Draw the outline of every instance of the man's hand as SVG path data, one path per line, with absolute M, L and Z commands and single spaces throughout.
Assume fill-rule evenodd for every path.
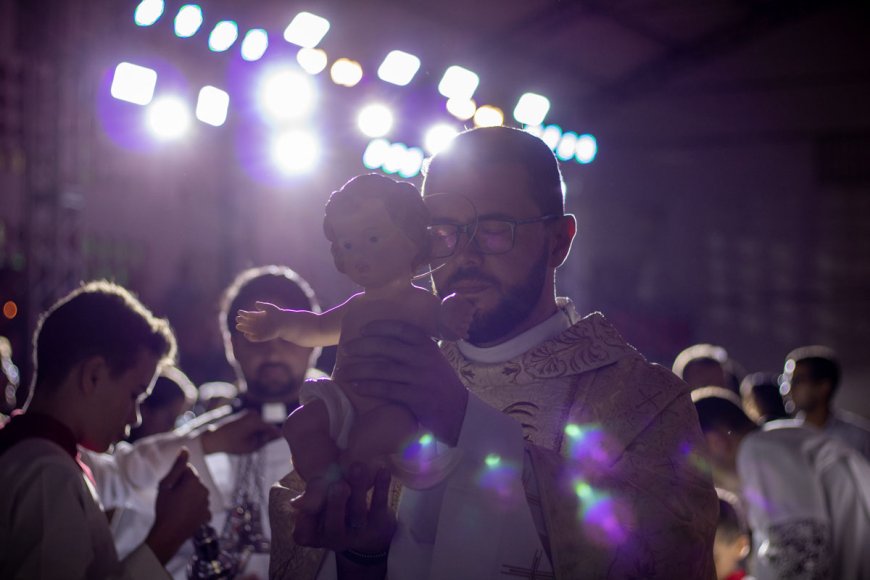
M 315 515 L 298 512 L 294 532 L 294 539 L 299 545 L 329 549 L 338 553 L 349 550 L 372 554 L 387 552 L 396 528 L 396 518 L 388 504 L 390 476 L 386 469 L 380 469 L 375 477 L 370 507 L 366 503 L 367 485 L 371 480 L 365 465 L 357 463 L 351 466 L 347 479 L 329 485 L 326 507 L 323 511 Z
M 208 499 L 209 493 L 188 461 L 188 449 L 181 449 L 169 473 L 160 481 L 155 506 L 155 521 L 145 541 L 161 563 L 165 565 L 188 538 L 192 537 L 201 525 L 211 520 Z
M 360 395 L 381 398 L 406 405 L 422 424 L 444 443 L 455 447 L 458 440 L 468 400 L 468 392 L 433 340 L 417 327 L 397 321 L 382 320 L 369 323 L 362 330 L 362 337 L 353 340 L 343 346 L 345 358 L 335 380 Z
M 249 340 L 253 342 L 262 342 L 280 338 L 282 311 L 277 305 L 266 302 L 256 301 L 256 311 L 239 310 L 236 319 L 236 328 Z
M 207 430 L 201 435 L 201 439 L 204 453 L 208 454 L 220 452 L 231 454 L 244 454 L 256 452 L 267 443 L 279 437 L 282 433 L 278 427 L 264 422 L 258 413 L 249 410 L 225 417 L 208 426 Z

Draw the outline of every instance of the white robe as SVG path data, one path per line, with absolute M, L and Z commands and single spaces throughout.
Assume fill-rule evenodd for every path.
M 107 521 L 95 490 L 71 456 L 54 442 L 39 438 L 30 438 L 15 444 L 0 457 L 0 578 L 29 580 L 62 578 L 69 579 L 101 578 L 156 579 L 168 577 L 166 571 L 148 546 L 140 543 L 123 560 L 119 560 Z

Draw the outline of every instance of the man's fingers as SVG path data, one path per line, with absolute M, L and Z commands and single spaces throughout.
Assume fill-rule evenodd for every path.
M 368 469 L 364 464 L 356 463 L 351 466 L 348 476 L 348 481 L 350 485 L 350 496 L 347 506 L 347 524 L 352 530 L 357 531 L 365 526 L 367 515 L 366 495 L 367 489 Z
M 189 452 L 185 446 L 179 452 L 171 468 L 167 474 L 161 481 L 159 485 L 161 489 L 165 489 L 175 487 L 185 473 L 188 464 Z
M 390 481 L 390 474 L 388 470 L 384 468 L 380 468 L 375 477 L 371 503 L 371 513 L 375 514 L 382 510 L 389 509 L 388 505 L 388 501 Z
M 331 539 L 331 544 L 335 544 L 333 548 L 337 550 L 346 543 L 346 513 L 347 501 L 350 494 L 350 488 L 347 483 L 343 481 L 339 481 L 330 485 L 328 492 L 327 503 L 324 518 L 324 537 Z

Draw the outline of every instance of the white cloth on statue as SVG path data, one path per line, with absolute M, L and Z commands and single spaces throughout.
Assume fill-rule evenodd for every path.
M 539 530 L 543 530 L 543 520 L 539 508 L 534 514 L 527 501 L 523 478 L 529 478 L 528 490 L 533 493 L 537 486 L 524 446 L 522 428 L 518 422 L 469 393 L 468 405 L 456 449 L 462 452 L 459 465 L 446 481 L 425 491 L 403 490 L 398 512 L 398 527 L 391 545 L 388 564 L 390 580 L 413 579 L 447 580 L 456 578 L 501 579 L 507 574 L 530 575 L 529 562 L 538 578 L 552 577 L 553 571 L 540 539 Z M 500 345 L 483 349 L 461 341 L 458 346 L 465 356 L 477 361 L 490 363 L 506 361 L 563 332 L 579 318 L 566 300 L 566 307 L 539 325 Z M 335 558 L 330 553 L 318 575 L 318 580 L 328 580 L 336 577 Z M 449 447 L 437 441 L 438 451 L 448 451 Z
M 152 579 L 168 577 L 166 571 L 147 545 L 140 545 L 122 560 L 118 558 L 108 524 L 96 491 L 71 456 L 58 445 L 50 441 L 34 438 L 17 443 L 0 457 L 0 547 L 0 577 L 5 579 L 96 578 L 135 578 Z M 10 554 L 16 554 L 15 564 L 5 557 Z
M 200 426 L 226 415 L 228 408 L 222 408 L 203 415 L 195 420 L 197 429 L 180 429 L 140 440 L 133 444 L 120 446 L 114 455 L 88 456 L 86 462 L 92 467 L 99 489 L 108 489 L 113 502 L 109 505 L 125 508 L 113 516 L 112 528 L 118 552 L 123 554 L 133 549 L 147 534 L 154 522 L 154 503 L 156 499 L 158 482 L 168 471 L 181 447 L 188 447 L 191 462 L 209 492 L 209 506 L 212 516 L 211 524 L 220 536 L 226 522 L 228 511 L 234 507 L 233 502 L 239 467 L 246 455 L 232 455 L 217 453 L 205 456 L 198 435 Z M 267 444 L 258 452 L 263 471 L 261 509 L 262 533 L 268 538 L 270 534 L 268 519 L 268 494 L 270 486 L 286 474 L 291 462 L 290 452 L 285 440 L 280 438 Z M 186 567 L 195 553 L 192 541 L 187 541 L 165 567 L 178 580 L 186 580 Z M 252 554 L 242 572 L 265 580 L 268 576 L 269 558 L 268 554 Z
M 816 429 L 793 420 L 768 422 L 762 429 L 747 436 L 740 445 L 737 465 L 747 509 L 747 515 L 752 532 L 756 565 L 754 572 L 758 580 L 780 578 L 786 569 L 797 570 L 812 558 L 819 558 L 822 566 L 831 566 L 832 578 L 870 578 L 870 481 L 870 464 L 858 453 L 841 442 Z M 784 540 L 799 546 L 795 554 L 782 544 Z

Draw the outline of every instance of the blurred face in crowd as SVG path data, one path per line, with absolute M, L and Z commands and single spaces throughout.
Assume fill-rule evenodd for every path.
M 88 449 L 98 452 L 104 452 L 112 445 L 128 436 L 131 427 L 138 425 L 141 419 L 139 412 L 140 403 L 147 396 L 154 384 L 158 369 L 159 357 L 143 349 L 130 369 L 115 374 L 101 357 L 93 357 L 82 364 L 83 379 L 86 383 L 86 392 L 88 411 L 92 417 L 86 422 L 87 432 L 83 434 L 81 444 Z
M 683 371 L 683 380 L 692 388 L 699 388 L 709 386 L 716 386 L 728 388 L 727 379 L 722 365 L 715 361 L 711 360 L 698 360 L 688 363 Z
M 830 381 L 825 380 L 819 381 L 814 379 L 808 364 L 798 362 L 791 373 L 784 373 L 784 379 L 789 385 L 789 394 L 797 411 L 808 412 L 826 406 L 831 393 Z
M 299 346 L 284 340 L 275 340 L 263 342 L 254 342 L 246 340 L 241 334 L 233 330 L 232 339 L 232 346 L 238 372 L 244 380 L 247 396 L 254 400 L 265 402 L 285 401 L 298 397 L 298 392 L 303 382 L 308 369 L 313 349 Z M 260 300 L 273 303 L 285 308 L 275 297 L 264 297 Z M 254 303 L 243 305 L 243 309 L 254 310 Z M 308 306 L 294 305 L 290 308 L 308 308 Z

